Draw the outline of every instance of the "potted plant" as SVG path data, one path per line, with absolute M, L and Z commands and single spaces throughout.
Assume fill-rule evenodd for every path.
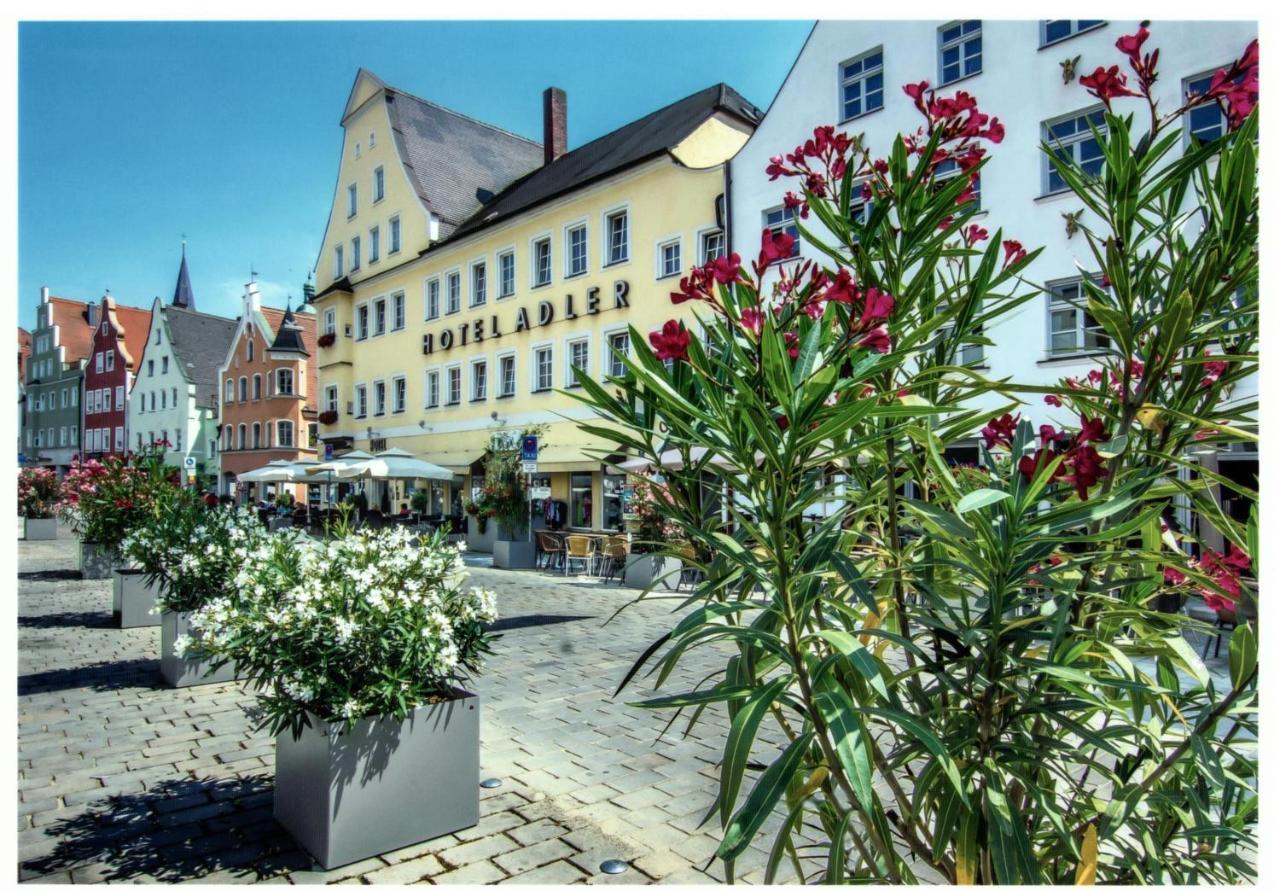
M 333 332 L 327 332 L 320 335 L 317 339 L 317 345 L 323 348 L 331 347 L 336 341 L 336 334 Z
M 18 512 L 23 521 L 23 538 L 28 541 L 53 540 L 57 539 L 57 521 L 55 514 L 59 492 L 59 484 L 55 471 L 51 468 L 21 468 L 18 474 Z
M 302 533 L 290 530 L 273 537 L 266 532 L 250 510 L 240 508 L 206 507 L 196 491 L 176 488 L 156 509 L 151 521 L 135 530 L 125 542 L 124 552 L 140 566 L 155 594 L 161 629 L 161 675 L 172 688 L 236 680 L 235 665 L 211 662 L 210 656 L 191 637 L 192 613 L 211 600 L 234 603 L 238 596 L 233 579 L 250 555 L 274 537 L 286 545 L 303 539 Z
M 326 870 L 472 826 L 478 822 L 479 698 L 465 686 L 489 649 L 486 625 L 496 617 L 494 593 L 464 586 L 466 574 L 459 547 L 447 545 L 441 533 L 418 540 L 404 528 L 354 531 L 343 521 L 331 540 L 291 543 L 276 539 L 252 551 L 238 570 L 232 590 L 200 607 L 192 618 L 193 634 L 222 661 L 234 661 L 257 691 L 263 722 L 276 738 L 275 817 Z
M 648 590 L 655 587 L 672 588 L 678 581 L 682 564 L 672 549 L 681 539 L 679 532 L 660 512 L 660 504 L 670 503 L 670 496 L 666 485 L 638 476 L 633 482 L 634 494 L 631 504 L 635 517 L 631 527 L 631 545 L 624 571 L 624 584 L 630 587 Z
M 331 425 L 337 423 L 339 416 L 337 410 L 326 410 L 319 413 L 318 418 L 319 423 L 326 425 Z
M 492 553 L 496 531 L 491 527 L 489 520 L 494 515 L 482 488 L 482 493 L 478 499 L 468 500 L 464 502 L 464 511 L 469 521 L 466 529 L 468 549 L 475 552 L 486 553 Z

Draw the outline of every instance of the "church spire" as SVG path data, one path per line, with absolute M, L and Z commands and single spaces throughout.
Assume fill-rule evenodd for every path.
M 172 304 L 179 307 L 194 310 L 196 305 L 190 281 L 185 252 L 186 241 L 182 241 L 182 258 L 174 293 Z

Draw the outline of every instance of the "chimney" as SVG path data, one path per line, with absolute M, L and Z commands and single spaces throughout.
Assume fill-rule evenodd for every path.
M 245 285 L 245 292 L 243 297 L 246 314 L 255 312 L 261 309 L 261 300 L 259 291 L 255 281 L 251 281 Z
M 565 91 L 557 87 L 549 87 L 544 91 L 543 98 L 544 124 L 543 136 L 544 154 L 544 164 L 549 164 L 564 155 L 567 149 L 567 97 Z

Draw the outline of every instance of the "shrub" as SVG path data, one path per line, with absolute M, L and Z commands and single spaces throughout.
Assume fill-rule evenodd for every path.
M 55 471 L 51 468 L 21 468 L 18 472 L 17 490 L 19 515 L 29 519 L 48 519 L 54 517 L 60 491 L 60 485 Z
M 63 479 L 58 509 L 84 541 L 95 542 L 113 552 L 118 552 L 129 533 L 152 515 L 155 504 L 180 485 L 179 469 L 164 462 L 165 445 L 160 443 L 141 452 L 107 456 L 101 460 L 74 461 L 71 469 Z

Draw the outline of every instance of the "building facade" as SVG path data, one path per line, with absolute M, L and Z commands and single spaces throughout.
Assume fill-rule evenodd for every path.
M 142 361 L 147 342 L 150 314 L 145 310 L 117 305 L 112 296 L 103 296 L 97 315 L 97 324 L 93 332 L 90 352 L 85 364 L 81 411 L 82 455 L 100 458 L 107 455 L 122 454 L 129 450 L 128 430 L 128 398 L 137 369 Z
M 26 400 L 26 365 L 32 351 L 32 338 L 30 332 L 20 326 L 17 330 L 18 338 L 18 365 L 17 408 L 17 452 L 19 456 L 19 463 L 25 463 L 26 457 L 24 451 L 25 433 L 27 417 Z
M 194 471 L 202 481 L 212 483 L 218 475 L 218 396 L 219 370 L 228 353 L 238 322 L 196 311 L 184 252 L 174 296 L 167 305 L 158 297 L 151 308 L 146 360 L 140 367 L 129 400 L 129 436 L 134 450 L 161 440 L 169 443 L 165 461 L 185 467 L 187 458 L 194 459 Z
M 1093 20 L 967 21 L 822 21 L 815 26 L 759 127 L 732 163 L 732 243 L 745 256 L 756 254 L 762 228 L 796 228 L 782 201 L 787 182 L 770 182 L 765 172 L 770 156 L 788 152 L 811 137 L 815 127 L 830 124 L 852 135 L 862 133 L 875 157 L 885 156 L 897 134 L 916 130 L 923 121 L 901 86 L 927 79 L 944 96 L 963 89 L 976 97 L 983 112 L 998 117 L 1007 129 L 1000 145 L 986 145 L 990 158 L 980 173 L 978 223 L 994 236 L 998 228 L 1030 249 L 1042 245 L 1045 249 L 1025 273 L 1043 292 L 984 332 L 994 343 L 967 356 L 991 378 L 1048 386 L 1068 376 L 1082 378 L 1094 367 L 1105 338 L 1087 313 L 1067 301 L 1077 300 L 1081 271 L 1096 268 L 1092 253 L 1074 225 L 1097 223 L 1052 170 L 1040 142 L 1056 139 L 1082 163 L 1101 165 L 1101 157 L 1087 122 L 1100 125 L 1102 105 L 1084 90 L 1075 77 L 1120 62 L 1116 38 L 1135 29 L 1135 23 Z M 1213 72 L 1230 64 L 1257 35 L 1257 24 L 1249 21 L 1162 21 L 1152 24 L 1150 46 L 1161 48 L 1161 75 L 1155 89 L 1163 110 L 1178 108 L 1189 89 L 1203 90 Z M 1243 451 L 1203 457 L 1205 464 L 1256 487 L 1257 452 Z M 1215 106 L 1188 115 L 1185 138 L 1219 136 L 1226 124 Z M 1070 424 L 1076 420 L 1036 399 L 1021 410 L 1034 423 Z M 1256 384 L 1244 383 L 1232 397 L 1243 400 L 1256 397 Z M 818 250 L 799 243 L 796 256 L 823 261 Z M 977 440 L 971 448 L 957 450 L 960 460 L 974 460 Z
M 61 475 L 70 469 L 71 462 L 80 454 L 81 402 L 84 363 L 91 350 L 93 332 L 97 327 L 99 304 L 72 300 L 51 295 L 47 287 L 42 289 L 36 327 L 32 332 L 32 353 L 27 361 L 25 382 L 27 415 L 23 436 L 23 454 L 30 463 L 53 467 Z
M 576 422 L 590 414 L 561 389 L 573 387 L 575 366 L 600 380 L 619 370 L 614 350 L 627 350 L 627 326 L 650 332 L 684 311 L 668 299 L 686 268 L 724 250 L 725 161 L 747 140 L 759 111 L 731 89 L 717 84 L 568 152 L 566 99 L 556 88 L 544 93 L 544 142 L 539 145 L 392 88 L 362 69 L 357 77 L 342 120 L 344 139 L 336 192 L 317 267 L 321 438 L 337 450 L 399 448 L 454 471 L 453 483 L 432 484 L 432 513 L 456 513 L 483 473 L 479 460 L 494 438 L 508 441 L 532 426 L 545 425 L 534 486 L 566 507 L 568 527 L 620 529 L 622 476 L 608 472 L 608 445 L 583 435 Z
M 250 486 L 236 483 L 238 475 L 278 460 L 316 459 L 316 410 L 315 315 L 309 311 L 280 310 L 261 306 L 261 296 L 255 282 L 246 285 L 241 314 L 219 366 L 217 390 L 219 399 L 220 435 L 218 450 L 219 492 L 249 498 L 266 496 L 267 485 Z M 299 498 L 305 497 L 305 490 L 299 486 L 286 486 Z

